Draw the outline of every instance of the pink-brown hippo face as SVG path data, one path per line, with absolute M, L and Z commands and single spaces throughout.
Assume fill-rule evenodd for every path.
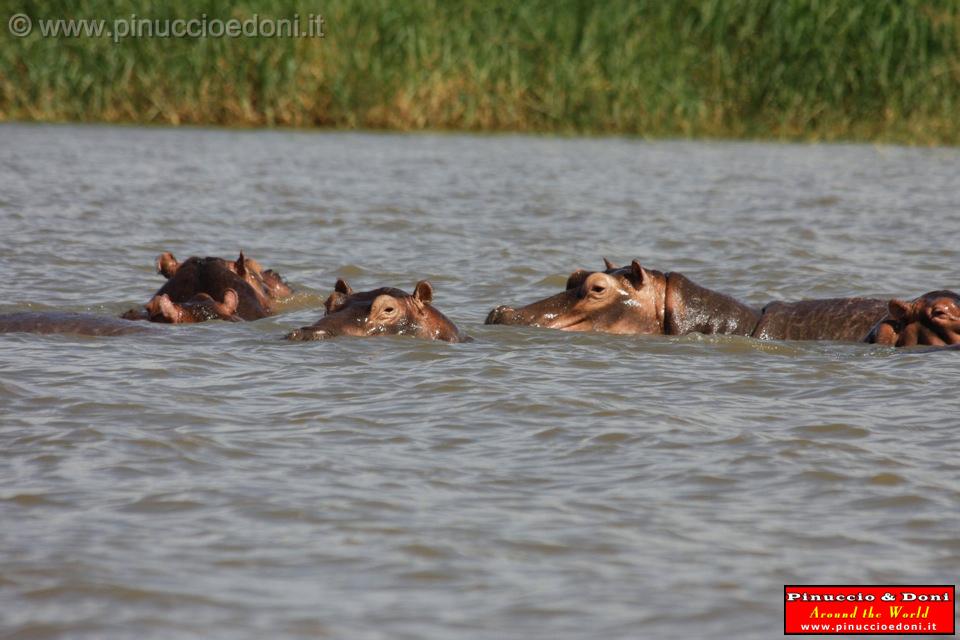
M 244 320 L 255 320 L 275 313 L 275 302 L 293 293 L 276 272 L 263 269 L 259 263 L 241 253 L 237 260 L 231 261 L 216 257 L 191 257 L 181 262 L 169 251 L 156 257 L 156 268 L 167 280 L 151 299 L 148 305 L 130 310 L 120 316 L 125 319 L 164 322 L 197 322 L 212 318 L 233 319 L 234 314 Z M 228 311 L 215 305 L 228 304 L 228 296 L 239 298 L 236 310 Z M 170 304 L 187 306 L 174 307 Z
M 157 259 L 158 271 L 169 278 L 151 300 L 158 310 L 161 298 L 166 296 L 170 302 L 180 305 L 194 301 L 197 296 L 206 295 L 214 301 L 225 301 L 228 290 L 232 290 L 239 299 L 236 315 L 245 320 L 255 320 L 273 314 L 275 309 L 274 300 L 268 287 L 260 276 L 259 266 L 241 253 L 237 261 L 230 261 L 217 257 L 191 257 L 179 263 L 171 253 L 163 253 Z M 148 311 L 145 315 L 150 320 L 163 322 L 166 317 L 161 313 Z M 132 310 L 121 316 L 128 319 L 137 319 L 137 310 Z M 196 317 L 203 317 L 208 314 L 200 314 Z
M 413 295 L 394 288 L 383 288 L 357 293 L 341 278 L 336 284 L 335 290 L 325 303 L 326 314 L 313 325 L 296 330 L 285 336 L 292 340 L 320 340 L 342 336 L 354 336 L 363 337 L 389 335 L 407 335 L 427 339 L 458 342 L 464 339 L 455 325 L 441 313 L 432 306 L 433 290 L 428 281 L 417 282 Z
M 174 278 L 182 265 L 186 265 L 195 269 L 197 261 L 202 261 L 207 264 L 215 263 L 219 266 L 230 271 L 240 277 L 252 287 L 270 299 L 275 300 L 286 298 L 293 295 L 293 291 L 285 282 L 280 274 L 271 269 L 264 269 L 258 261 L 248 257 L 241 251 L 238 258 L 234 261 L 230 261 L 219 258 L 206 258 L 202 259 L 191 257 L 183 263 L 179 262 L 171 252 L 165 252 L 156 257 L 156 271 L 168 279 Z
M 577 270 L 569 276 L 565 291 L 518 309 L 502 306 L 492 309 L 484 324 L 523 325 L 573 331 L 594 331 L 619 334 L 660 334 L 664 332 L 664 315 L 666 280 L 661 272 L 645 270 L 636 259 L 627 267 L 619 268 L 605 260 L 606 270 L 600 271 Z
M 960 295 L 952 291 L 942 290 L 927 293 L 909 302 L 894 299 L 889 302 L 888 315 L 875 326 L 865 340 L 869 342 L 900 347 L 922 345 L 943 346 L 960 344 Z
M 149 321 L 160 322 L 175 324 L 204 322 L 208 320 L 219 319 L 229 321 L 241 321 L 242 319 L 236 314 L 240 298 L 234 289 L 225 289 L 223 302 L 217 301 L 209 295 L 204 293 L 198 294 L 185 303 L 174 303 L 167 294 L 156 295 L 145 306 Z

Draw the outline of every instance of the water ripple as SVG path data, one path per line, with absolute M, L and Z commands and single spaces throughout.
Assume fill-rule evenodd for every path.
M 107 338 L 19 335 L 0 336 L 0 541 L 4 637 L 454 638 L 713 637 L 767 638 L 781 630 L 783 583 L 951 583 L 959 572 L 960 435 L 953 420 L 960 370 L 952 358 L 860 345 L 759 341 L 727 336 L 640 337 L 578 334 L 482 325 L 488 309 L 555 293 L 575 268 L 637 259 L 762 306 L 770 299 L 859 295 L 907 296 L 938 287 L 959 288 L 957 150 L 535 138 L 0 125 L 0 266 L 5 274 L 0 312 L 53 309 L 118 315 L 159 287 L 152 260 L 163 249 L 181 256 L 245 252 L 282 271 L 300 291 L 274 317 L 253 323 L 164 327 L 152 335 Z M 337 276 L 359 289 L 432 280 L 438 306 L 477 341 L 455 345 L 396 338 L 297 344 L 279 339 L 286 331 L 315 321 Z M 906 220 L 937 220 L 936 232 L 918 235 Z

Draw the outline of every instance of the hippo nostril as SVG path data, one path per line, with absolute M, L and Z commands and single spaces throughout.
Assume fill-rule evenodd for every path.
M 295 330 L 287 334 L 286 339 L 289 340 L 307 341 L 318 340 L 323 340 L 331 336 L 325 330 L 319 329 L 313 329 L 309 327 Z

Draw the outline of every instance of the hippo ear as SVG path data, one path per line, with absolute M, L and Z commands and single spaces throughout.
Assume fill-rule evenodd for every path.
M 327 313 L 333 313 L 343 307 L 346 301 L 346 295 L 338 291 L 334 291 L 326 300 L 324 304 Z
M 421 280 L 416 284 L 414 292 L 414 298 L 423 303 L 431 303 L 433 296 L 433 287 L 427 280 Z
M 650 277 L 648 273 L 641 265 L 638 260 L 633 260 L 631 264 L 631 271 L 637 287 L 641 287 L 644 286 Z
M 234 264 L 235 265 L 236 273 L 243 278 L 246 274 L 246 260 L 242 249 L 241 249 L 238 257 Z
M 603 259 L 605 266 L 606 270 L 614 270 L 618 268 L 617 266 L 605 257 Z
M 908 322 L 913 310 L 911 304 L 897 299 L 891 299 L 888 304 L 888 310 L 891 317 L 896 321 L 902 323 Z
M 172 278 L 175 274 L 179 265 L 178 262 L 172 253 L 168 252 L 164 252 L 157 257 L 155 263 L 157 272 L 161 274 L 168 279 Z
M 569 290 L 580 287 L 590 273 L 588 270 L 580 269 L 571 274 L 568 279 L 564 289 Z
M 159 296 L 157 301 L 161 312 L 166 321 L 170 323 L 178 323 L 180 319 L 180 311 L 177 307 L 166 294 Z
M 237 293 L 233 288 L 229 288 L 224 291 L 223 304 L 226 312 L 233 315 L 236 311 L 239 303 L 239 298 Z
M 353 294 L 353 291 L 349 284 L 342 278 L 338 278 L 335 284 L 334 291 L 348 296 Z

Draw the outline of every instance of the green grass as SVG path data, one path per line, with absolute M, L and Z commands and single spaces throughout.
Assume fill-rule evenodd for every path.
M 114 0 L 0 0 L 0 119 L 396 129 L 440 129 L 799 139 L 850 139 L 957 145 L 960 135 L 960 2 L 949 0 L 802 0 L 465 1 L 461 2 L 350 0 L 231 2 L 215 0 L 125 3 Z M 115 44 L 108 38 L 68 38 L 12 37 L 5 28 L 9 14 L 27 13 L 36 24 L 42 18 L 145 18 L 249 18 L 253 13 L 279 18 L 320 13 L 325 17 L 326 38 L 130 38 Z

